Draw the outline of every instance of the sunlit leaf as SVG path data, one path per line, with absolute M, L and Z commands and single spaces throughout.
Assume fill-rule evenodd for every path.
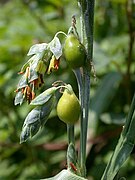
M 31 65 L 29 64 L 35 63 L 33 62 L 38 62 L 38 59 L 39 61 L 42 57 L 41 54 L 37 53 L 39 54 L 34 55 L 22 66 L 21 71 L 22 72 L 24 72 L 27 67 Z
M 51 178 L 47 178 L 43 180 L 88 180 L 84 178 L 76 175 L 72 173 L 68 170 L 62 170 L 60 173 L 55 176 Z
M 31 67 L 30 70 L 29 82 L 31 82 L 37 79 L 38 79 L 38 73 L 35 71 L 36 70 Z
M 31 58 L 22 66 L 21 71 L 22 72 L 24 72 L 29 65 L 32 60 L 33 57 Z
M 56 87 L 52 87 L 46 90 L 35 98 L 35 99 L 31 101 L 30 105 L 42 105 L 46 103 L 53 95 L 54 97 L 54 94 L 57 89 Z
M 19 82 L 17 86 L 17 89 L 21 89 L 27 86 L 28 82 L 26 81 L 28 81 L 25 74 L 23 76 L 22 74 L 21 80 L 20 78 Z
M 36 73 L 37 72 L 40 74 L 44 74 L 46 72 L 47 68 L 47 66 L 44 61 L 40 60 L 37 65 L 36 69 Z
M 39 130 L 47 121 L 50 113 L 53 107 L 55 98 L 53 97 L 47 101 L 44 105 L 35 107 L 27 116 L 24 122 L 21 135 L 20 138 L 20 143 L 25 142 L 29 137 L 33 137 Z
M 48 45 L 47 43 L 42 43 L 40 44 L 36 44 L 31 47 L 27 55 L 30 56 L 28 55 L 38 54 L 36 53 L 41 53 L 45 50 L 47 49 Z
M 18 91 L 16 94 L 14 102 L 14 105 L 16 105 L 20 104 L 20 106 L 23 102 L 23 98 L 24 100 L 23 95 L 21 91 Z
M 30 64 L 30 71 L 28 79 L 29 83 L 30 82 L 36 79 L 38 79 L 39 75 L 37 71 L 38 64 L 40 60 L 40 55 L 38 54 L 36 55 L 35 56 L 35 57 L 31 63 Z
M 54 55 L 56 58 L 57 59 L 59 59 L 62 54 L 62 47 L 60 42 L 58 38 L 59 37 L 54 37 L 54 38 L 49 44 L 50 50 Z

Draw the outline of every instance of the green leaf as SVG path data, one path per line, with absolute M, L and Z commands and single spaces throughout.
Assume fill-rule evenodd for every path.
M 134 134 L 135 128 L 135 95 L 134 95 L 130 109 L 130 110 L 127 117 L 126 122 L 124 127 L 117 145 L 111 158 L 106 168 L 102 177 L 102 180 L 113 180 L 116 175 L 123 164 L 129 156 L 131 153 L 134 147 L 135 141 L 135 132 Z
M 33 57 L 32 57 L 22 66 L 21 71 L 22 72 L 24 72 L 29 65 L 30 63 L 33 59 Z M 35 54 L 34 56 L 36 56 Z
M 90 134 L 92 134 L 92 136 L 96 135 L 97 131 L 98 124 L 99 122 L 99 118 L 101 115 L 110 104 L 117 91 L 122 78 L 122 75 L 118 72 L 111 72 L 104 76 L 98 88 L 91 101 L 91 108 L 89 112 L 90 113 L 90 117 L 91 121 L 88 121 L 88 123 Z
M 17 84 L 17 88 L 18 90 L 23 88 L 27 86 L 28 84 L 27 79 L 25 74 L 24 74 L 19 81 L 18 86 Z
M 54 96 L 48 100 L 44 105 L 35 107 L 27 116 L 24 122 L 20 138 L 20 143 L 25 142 L 29 137 L 33 137 L 39 130 L 47 121 L 53 107 L 55 98 Z
M 47 178 L 43 180 L 88 180 L 84 178 L 76 175 L 72 173 L 68 170 L 62 170 L 60 173 L 55 176 L 51 178 Z
M 36 67 L 38 63 L 38 61 L 34 62 L 33 62 L 30 67 L 30 74 L 28 78 L 28 82 L 31 82 L 35 80 L 36 79 L 38 79 L 38 75 L 39 76 L 37 72 L 36 71 Z
M 62 47 L 58 37 L 54 37 L 54 38 L 49 44 L 50 50 L 54 55 L 56 58 L 57 59 L 59 59 L 62 54 Z
M 36 44 L 31 47 L 27 55 L 29 55 L 27 56 L 35 54 L 40 53 L 40 54 L 47 49 L 48 45 L 47 43 L 42 43 L 40 44 Z
M 19 90 L 16 94 L 14 102 L 14 106 L 15 105 L 21 104 L 20 105 L 22 104 L 24 99 L 23 96 L 22 92 L 20 91 Z
M 22 143 L 26 141 L 30 136 L 30 126 L 24 126 L 20 136 L 20 143 Z
M 116 72 L 112 72 L 106 75 L 105 76 L 102 81 L 99 87 L 96 92 L 96 93 L 92 99 L 92 105 L 91 103 L 92 110 L 96 112 L 98 116 L 99 115 L 100 115 L 109 104 L 110 101 L 111 103 L 111 100 L 114 96 L 116 92 L 120 82 L 121 82 L 122 76 L 120 73 Z M 108 100 L 109 98 L 109 102 Z
M 33 60 L 30 64 L 30 74 L 28 78 L 29 83 L 30 82 L 36 79 L 38 79 L 38 75 L 39 76 L 36 70 L 36 69 L 41 58 L 41 56 L 42 55 L 38 54 L 33 56 Z
M 31 101 L 30 105 L 42 105 L 46 103 L 52 96 L 54 96 L 55 91 L 56 93 L 57 88 L 56 87 L 52 87 L 46 90 L 35 98 L 35 99 Z
M 47 65 L 44 61 L 40 60 L 37 65 L 36 70 L 35 68 L 36 72 L 38 72 L 40 74 L 44 75 L 47 69 Z
M 41 54 L 37 54 L 33 56 L 33 59 L 30 64 L 30 74 L 28 78 L 28 82 L 30 82 L 36 79 L 38 79 L 39 75 L 39 73 L 37 71 L 38 65 L 41 60 L 42 56 Z
M 24 72 L 27 67 L 31 65 L 30 64 L 34 62 L 38 62 L 42 57 L 42 55 L 40 54 L 35 54 L 37 55 L 33 55 L 23 66 L 22 65 L 21 72 Z

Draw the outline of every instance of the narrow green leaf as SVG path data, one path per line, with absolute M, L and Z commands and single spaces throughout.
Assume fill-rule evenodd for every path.
M 47 43 L 43 43 L 39 44 L 36 44 L 31 47 L 27 55 L 30 56 L 28 55 L 38 54 L 36 53 L 41 53 L 47 49 L 48 45 Z
M 134 145 L 135 144 L 130 143 L 130 141 L 129 141 L 121 135 L 121 136 L 118 143 L 112 156 L 109 162 L 101 179 L 102 180 L 113 180 L 116 175 L 120 169 L 123 164 L 129 156 L 133 149 Z
M 30 105 L 42 105 L 46 103 L 53 95 L 54 97 L 54 94 L 57 89 L 56 87 L 52 87 L 46 90 L 35 98 L 35 99 L 31 101 Z
M 129 132 L 131 131 L 129 131 L 132 127 L 133 133 L 134 136 L 134 130 L 133 126 L 134 126 L 134 121 L 132 121 L 131 120 L 135 112 L 135 93 L 131 104 L 130 110 L 127 117 L 126 124 L 123 131 L 123 136 L 124 136 Z M 133 124 L 132 126 L 131 121 Z
M 135 128 L 135 94 L 133 98 L 133 99 L 128 116 L 127 117 L 126 122 L 124 127 L 117 145 L 111 158 L 106 168 L 102 177 L 102 180 L 113 180 L 115 176 L 116 175 L 123 164 L 129 156 L 132 151 L 134 147 L 135 141 L 135 132 L 134 134 Z
M 54 55 L 56 58 L 57 59 L 59 59 L 62 54 L 62 47 L 58 37 L 54 37 L 54 38 L 49 44 L 50 50 Z

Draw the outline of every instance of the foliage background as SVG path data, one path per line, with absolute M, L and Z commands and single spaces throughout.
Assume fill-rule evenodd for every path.
M 33 44 L 43 42 L 49 42 L 53 37 L 57 31 L 61 30 L 67 32 L 71 22 L 71 16 L 75 13 L 77 20 L 78 31 L 80 26 L 79 17 L 79 9 L 76 1 L 61 0 L 20 0 L 1 0 L 0 5 L 0 93 L 0 179 L 4 180 L 13 179 L 23 180 L 26 179 L 38 179 L 53 176 L 62 169 L 66 167 L 66 151 L 67 147 L 66 126 L 58 118 L 54 109 L 45 127 L 34 138 L 23 144 L 19 144 L 19 137 L 24 119 L 31 108 L 25 103 L 20 107 L 15 107 L 13 103 L 16 86 L 20 77 L 18 73 L 21 67 L 27 59 L 26 55 L 29 49 Z M 94 40 L 94 61 L 97 77 L 97 81 L 95 81 L 93 75 L 91 81 L 91 96 L 87 154 L 87 163 L 88 179 L 99 180 L 118 140 L 123 125 L 128 111 L 135 88 L 135 62 L 135 51 L 132 51 L 130 58 L 130 37 L 129 24 L 126 4 L 126 0 L 115 0 L 105 1 L 101 0 L 96 2 L 95 13 Z M 61 60 L 61 65 L 59 71 L 51 75 L 45 77 L 45 85 L 40 91 L 49 87 L 54 81 L 59 79 L 72 84 L 76 93 L 78 93 L 76 81 L 74 75 L 68 67 L 63 57 Z M 124 177 L 130 180 L 135 179 L 134 166 L 135 168 L 135 150 L 131 155 L 122 168 L 116 178 Z M 77 149 L 79 141 L 79 122 L 76 126 L 76 131 Z M 64 41 L 63 35 L 60 40 Z M 132 21 L 133 28 L 135 25 Z M 135 12 L 132 14 L 135 16 Z M 133 49 L 135 48 L 134 44 Z

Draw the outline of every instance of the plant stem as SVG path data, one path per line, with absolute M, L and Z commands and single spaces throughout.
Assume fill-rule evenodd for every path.
M 68 144 L 72 143 L 73 144 L 75 145 L 75 141 L 74 130 L 74 125 L 67 124 L 67 130 L 68 140 Z
M 85 69 L 87 68 L 84 68 L 84 72 L 87 74 L 83 74 L 82 85 L 83 85 L 81 91 L 82 91 L 81 94 L 82 94 L 81 99 L 82 112 L 81 117 L 81 132 L 80 137 L 81 135 L 80 140 L 80 162 L 82 173 L 83 176 L 86 177 L 86 169 L 85 165 L 86 161 L 86 152 L 87 136 L 88 119 L 88 115 L 90 100 L 90 79 L 89 72 Z
M 81 105 L 81 123 L 80 121 L 81 125 L 80 140 L 80 146 L 79 159 L 80 169 L 82 176 L 84 176 L 85 178 L 86 174 L 85 162 L 86 156 L 86 148 L 87 134 L 86 119 L 85 117 L 85 121 L 85 125 L 84 122 L 84 118 L 85 116 L 84 115 L 85 108 L 84 107 L 84 88 L 83 84 L 84 86 L 82 75 L 80 69 L 76 69 L 75 71 L 74 69 L 74 72 L 76 76 L 77 81 L 79 90 L 79 97 Z
M 93 55 L 93 29 L 94 9 L 94 0 L 79 0 L 81 13 L 81 36 L 82 42 L 85 46 L 87 51 L 87 59 L 86 66 L 79 70 L 76 70 L 75 73 L 77 78 L 79 90 L 79 99 L 80 97 L 82 111 L 81 116 L 81 124 L 80 143 L 80 153 L 79 157 L 80 167 L 82 174 L 82 176 L 86 177 L 86 170 L 85 166 L 86 160 L 86 152 L 87 136 L 88 116 L 89 107 L 90 101 L 90 72 L 91 68 L 90 65 L 90 61 L 92 61 Z

